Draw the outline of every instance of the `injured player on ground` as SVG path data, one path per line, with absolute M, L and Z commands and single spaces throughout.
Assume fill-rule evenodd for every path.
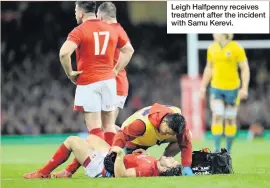
M 124 156 L 123 150 L 119 147 L 112 147 L 111 149 L 108 143 L 99 137 L 94 135 L 90 135 L 86 141 L 76 136 L 72 136 L 68 137 L 58 149 L 52 158 L 45 166 L 38 170 L 34 172 L 25 174 L 23 178 L 28 179 L 51 178 L 51 172 L 56 168 L 65 162 L 69 157 L 72 152 L 77 159 L 84 168 L 87 176 L 92 178 L 99 177 L 140 177 L 166 175 L 169 173 L 170 176 L 177 175 L 181 175 L 181 165 L 175 160 L 171 157 L 161 157 L 159 160 L 142 152 L 135 152 L 131 154 Z M 114 153 L 115 153 L 115 158 L 114 171 L 110 173 L 109 171 L 104 169 L 104 159 Z

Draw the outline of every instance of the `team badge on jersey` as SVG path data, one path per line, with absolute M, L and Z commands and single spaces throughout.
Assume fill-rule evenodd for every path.
M 226 55 L 229 57 L 231 56 L 231 52 L 229 51 L 225 53 L 227 54 Z

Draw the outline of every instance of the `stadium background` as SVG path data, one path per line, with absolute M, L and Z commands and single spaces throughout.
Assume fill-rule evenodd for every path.
M 270 167 L 269 163 L 270 153 L 269 147 L 270 109 L 270 77 L 268 76 L 270 69 L 269 49 L 254 49 L 246 50 L 251 69 L 251 80 L 248 100 L 242 103 L 238 120 L 243 133 L 242 137 L 238 133 L 238 139 L 233 146 L 232 152 L 234 175 L 223 175 L 217 176 L 138 178 L 134 179 L 124 178 L 114 178 L 90 179 L 85 176 L 82 168 L 70 179 L 55 179 L 36 181 L 26 181 L 22 178 L 24 173 L 38 169 L 45 164 L 63 141 L 71 134 L 75 134 L 86 130 L 83 120 L 83 115 L 72 112 L 75 87 L 66 77 L 60 64 L 58 55 L 60 46 L 68 34 L 76 25 L 73 2 L 1 2 L 1 128 L 1 172 L 0 176 L 1 186 L 5 188 L 68 187 L 106 187 L 131 188 L 146 187 L 150 188 L 165 187 L 195 187 L 208 188 L 213 186 L 221 188 L 234 187 L 240 187 L 251 188 L 255 187 L 270 188 Z M 179 106 L 182 98 L 179 78 L 187 73 L 187 35 L 166 35 L 166 2 L 116 2 L 118 13 L 118 20 L 126 30 L 135 49 L 135 53 L 127 69 L 130 83 L 130 93 L 126 107 L 121 113 L 117 123 L 121 124 L 124 119 L 137 109 L 155 102 L 171 104 Z M 256 123 L 253 130 L 261 133 L 261 125 L 265 130 L 264 139 L 256 139 L 251 142 L 247 140 L 247 130 Z M 193 141 L 193 150 L 198 150 L 204 147 L 212 148 L 213 142 L 207 138 L 201 141 Z M 162 144 L 161 146 L 155 146 L 147 150 L 152 156 L 159 157 L 163 152 L 166 145 Z M 270 39 L 270 35 L 235 35 L 236 39 Z M 206 50 L 199 50 L 199 72 L 202 73 L 205 63 Z M 209 107 L 206 111 L 206 123 L 208 131 L 211 123 Z M 199 35 L 199 40 L 212 40 L 212 35 Z M 64 168 L 68 162 L 56 169 L 58 171 Z M 177 155 L 175 159 L 179 160 L 181 156 Z M 75 68 L 75 57 L 73 63 Z
M 1 23 L 2 27 L 1 40 L 2 79 L 1 126 L 1 134 L 6 135 L 22 134 L 27 135 L 31 134 L 36 135 L 47 133 L 74 133 L 86 131 L 82 114 L 72 112 L 75 87 L 66 77 L 59 61 L 58 54 L 61 45 L 67 35 L 76 25 L 73 2 L 2 2 Z M 187 73 L 187 35 L 166 35 L 166 2 L 116 2 L 118 20 L 126 30 L 135 49 L 134 55 L 127 69 L 130 83 L 130 92 L 125 109 L 121 112 L 117 121 L 118 125 L 133 112 L 138 109 L 156 102 L 181 106 L 181 89 L 179 85 L 179 78 Z M 270 76 L 268 76 L 270 69 L 270 62 L 269 49 L 251 49 L 246 51 L 249 60 L 251 75 L 249 94 L 249 99 L 243 102 L 239 110 L 238 124 L 242 130 L 247 130 L 251 125 L 258 124 L 265 129 L 270 129 Z M 249 35 L 239 34 L 234 36 L 238 40 L 263 39 L 270 39 L 270 35 Z M 199 70 L 201 74 L 205 65 L 206 50 L 199 50 Z M 206 124 L 209 131 L 211 121 L 209 107 L 206 111 Z M 199 40 L 212 40 L 212 35 L 199 35 Z M 72 62 L 75 68 L 75 57 Z

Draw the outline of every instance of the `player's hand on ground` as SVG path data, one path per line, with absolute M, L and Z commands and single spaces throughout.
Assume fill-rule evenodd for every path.
M 138 153 L 136 154 L 148 155 L 147 151 L 143 149 L 137 149 L 135 150 L 131 153 L 136 153 L 134 154 Z
M 240 99 L 247 99 L 248 97 L 248 89 L 242 88 L 241 88 L 239 92 Z
M 83 71 L 73 71 L 68 74 L 68 78 L 70 79 L 72 83 L 76 84 L 77 80 L 79 76 Z
M 118 154 L 116 155 L 120 155 L 123 154 L 123 149 L 117 146 L 113 146 L 112 148 L 111 146 L 110 153 L 114 152 Z
M 206 87 L 201 87 L 200 90 L 200 96 L 203 100 L 205 98 L 206 94 Z
M 183 170 L 183 176 L 193 176 L 194 174 L 191 168 L 192 167 L 184 167 Z

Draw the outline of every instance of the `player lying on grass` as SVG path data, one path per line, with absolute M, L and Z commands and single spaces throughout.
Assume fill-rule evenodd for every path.
M 104 167 L 104 159 L 109 152 L 110 148 L 109 144 L 101 138 L 97 136 L 93 135 L 89 135 L 86 141 L 76 136 L 72 136 L 68 137 L 58 149 L 55 153 L 51 160 L 44 166 L 40 169 L 34 172 L 25 174 L 23 178 L 28 179 L 51 178 L 51 172 L 56 168 L 65 162 L 69 157 L 71 153 L 73 153 L 82 166 L 85 168 L 86 175 L 93 178 L 96 177 L 104 177 L 109 176 Z M 172 171 L 172 168 L 175 173 L 174 175 L 181 175 L 181 165 L 175 160 L 171 157 L 162 157 L 158 160 L 151 156 L 145 155 L 146 154 L 135 153 L 124 156 L 124 153 L 122 149 L 118 147 L 112 147 L 111 152 L 117 153 L 117 156 L 114 167 L 114 171 L 115 177 L 136 177 L 157 176 L 166 174 L 167 170 Z
M 192 161 L 192 151 L 191 134 L 190 130 L 186 126 L 185 119 L 183 115 L 181 115 L 181 110 L 177 107 L 155 103 L 152 106 L 146 107 L 136 112 L 132 115 L 123 123 L 120 131 L 118 131 L 114 138 L 113 146 L 118 146 L 125 149 L 128 154 L 135 150 L 140 148 L 145 149 L 158 144 L 159 145 L 162 143 L 170 143 L 165 150 L 163 155 L 168 157 L 172 157 L 181 151 L 182 164 L 184 168 L 183 175 L 193 175 L 192 169 L 190 168 Z
M 131 154 L 134 150 L 141 148 L 142 149 L 146 149 L 157 144 L 165 143 L 169 143 L 163 155 L 168 157 L 172 157 L 176 155 L 181 149 L 182 164 L 184 167 L 183 175 L 193 175 L 192 169 L 190 168 L 192 161 L 192 155 L 191 132 L 186 128 L 185 123 L 185 119 L 181 114 L 181 110 L 178 108 L 173 106 L 163 105 L 157 103 L 152 106 L 146 107 L 140 110 L 132 115 L 123 123 L 122 128 L 115 136 L 113 145 L 123 148 L 125 147 L 127 154 Z M 77 170 L 81 166 L 72 163 L 65 168 L 65 169 L 54 174 L 58 178 L 62 178 L 71 177 Z
M 158 160 L 153 157 L 148 155 L 145 150 L 141 149 L 134 150 L 132 154 L 125 155 L 124 149 L 117 146 L 111 148 L 111 153 L 106 156 L 104 160 L 104 165 L 107 173 L 112 176 L 117 177 L 139 177 L 162 176 L 182 176 L 182 168 L 180 164 L 172 157 L 167 157 L 163 156 Z M 128 163 L 128 168 L 127 166 Z

